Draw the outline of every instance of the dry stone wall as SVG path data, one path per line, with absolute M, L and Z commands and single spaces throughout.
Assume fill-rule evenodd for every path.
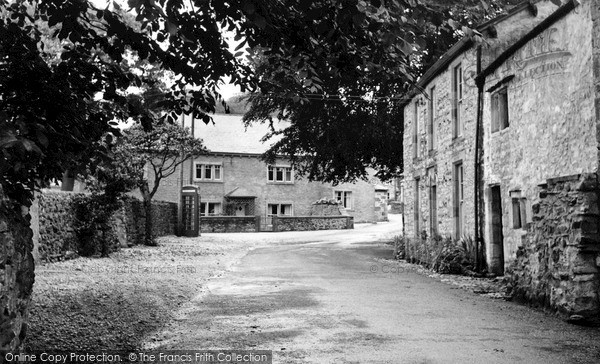
M 37 225 L 32 229 L 40 232 L 37 237 L 36 248 L 39 259 L 43 261 L 50 261 L 69 258 L 77 255 L 78 248 L 74 225 L 74 216 L 73 201 L 84 194 L 58 191 L 45 191 L 39 195 L 36 202 L 38 214 L 36 221 Z M 127 198 L 120 209 L 113 217 L 113 230 L 117 237 L 121 247 L 125 247 L 143 243 L 144 237 L 145 215 L 142 202 L 134 198 Z M 155 236 L 171 235 L 176 233 L 177 213 L 177 204 L 165 202 L 153 202 L 153 212 L 154 232 Z
M 515 259 L 507 271 L 512 287 L 512 293 L 517 299 L 553 309 L 566 316 L 578 315 L 584 318 L 597 318 L 600 313 L 600 303 L 599 299 L 600 279 L 598 267 L 600 263 L 600 237 L 598 227 L 600 223 L 599 199 L 599 186 L 596 174 L 582 174 L 560 178 L 549 179 L 546 185 L 542 185 L 539 194 L 539 200 L 532 205 L 533 218 L 522 244 L 517 250 Z
M 237 232 L 257 232 L 260 228 L 260 216 L 257 217 L 253 216 L 206 216 L 200 217 L 200 229 L 201 233 L 214 233 Z
M 276 217 L 273 217 L 273 231 L 302 231 L 323 230 L 354 229 L 354 220 L 352 216 L 291 216 L 280 216 Z
M 31 253 L 33 248 L 32 232 L 29 226 L 30 222 L 30 216 L 24 213 L 24 208 L 16 204 L 5 197 L 0 186 L 0 352 L 18 350 L 23 344 L 27 330 L 28 311 L 34 279 L 34 261 Z

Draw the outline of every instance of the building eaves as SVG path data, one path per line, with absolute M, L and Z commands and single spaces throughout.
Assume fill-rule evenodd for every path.
M 521 11 L 527 9 L 534 13 L 534 16 L 537 11 L 535 5 L 535 4 L 545 0 L 532 0 L 528 1 L 524 1 L 516 5 L 505 13 L 487 21 L 477 26 L 476 28 L 480 33 L 491 28 L 508 18 Z
M 526 34 L 514 43 L 505 51 L 496 58 L 492 63 L 476 76 L 475 80 L 477 85 L 480 86 L 485 83 L 485 78 L 495 71 L 497 69 L 507 60 L 526 44 L 572 11 L 580 4 L 578 0 L 570 0 L 560 7 Z
M 441 73 L 446 70 L 449 65 L 459 56 L 471 47 L 474 43 L 471 37 L 463 37 L 446 52 L 424 73 L 414 87 L 408 94 L 408 96 L 401 106 L 406 106 L 410 101 L 414 97 L 418 94 L 436 77 Z M 535 4 L 544 0 L 532 0 L 528 1 L 524 1 L 516 5 L 505 14 L 496 17 L 480 25 L 475 28 L 477 31 L 482 32 L 526 9 L 530 9 L 535 8 Z

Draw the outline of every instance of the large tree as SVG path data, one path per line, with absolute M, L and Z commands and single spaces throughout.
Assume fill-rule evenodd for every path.
M 367 166 L 376 169 L 379 177 L 385 180 L 398 175 L 403 170 L 403 126 L 402 103 L 407 92 L 425 69 L 441 56 L 458 38 L 467 34 L 476 34 L 471 27 L 483 20 L 496 15 L 515 0 L 471 0 L 345 1 L 326 0 L 317 2 L 287 1 L 284 3 L 295 16 L 280 15 L 270 17 L 264 30 L 275 35 L 285 51 L 273 52 L 271 48 L 256 48 L 253 57 L 255 71 L 259 78 L 259 91 L 249 98 L 251 107 L 245 118 L 246 123 L 271 121 L 276 117 L 290 122 L 288 128 L 272 131 L 281 138 L 268 151 L 265 156 L 270 162 L 278 155 L 288 155 L 299 172 L 312 180 L 334 182 L 346 182 L 367 177 Z M 277 31 L 285 28 L 285 33 Z
M 207 152 L 201 140 L 193 137 L 188 129 L 176 124 L 160 124 L 149 130 L 145 130 L 139 125 L 126 130 L 116 146 L 114 155 L 116 164 L 126 165 L 130 167 L 127 172 L 127 176 L 141 192 L 145 214 L 145 233 L 144 244 L 149 245 L 156 245 L 153 233 L 153 224 L 152 201 L 162 181 L 177 172 L 179 167 L 189 158 Z

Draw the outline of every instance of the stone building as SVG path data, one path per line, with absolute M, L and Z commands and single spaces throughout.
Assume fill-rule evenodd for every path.
M 178 202 L 181 185 L 195 185 L 199 187 L 201 199 L 201 215 L 206 216 L 261 216 L 263 225 L 270 225 L 272 215 L 293 216 L 309 216 L 314 202 L 323 199 L 335 199 L 342 203 L 348 215 L 353 216 L 355 222 L 371 222 L 387 220 L 387 202 L 380 192 L 386 188 L 375 183 L 374 179 L 336 185 L 311 182 L 296 176 L 288 161 L 284 157 L 272 165 L 267 165 L 259 158 L 269 146 L 259 141 L 268 131 L 266 125 L 255 125 L 245 129 L 239 115 L 230 115 L 218 114 L 213 116 L 215 123 L 207 125 L 199 121 L 194 122 L 195 135 L 203 140 L 210 153 L 186 161 L 178 172 L 163 181 L 155 197 L 156 200 Z M 186 127 L 191 127 L 191 118 L 187 116 L 182 120 Z
M 600 112 L 599 94 L 600 34 L 599 28 L 600 1 L 564 1 L 559 5 L 544 0 L 522 3 L 510 12 L 479 27 L 486 41 L 478 43 L 465 39 L 460 41 L 425 74 L 418 84 L 425 94 L 415 92 L 405 107 L 405 222 L 407 236 L 421 235 L 421 231 L 458 238 L 464 234 L 474 236 L 484 243 L 489 271 L 510 276 L 514 293 L 529 301 L 553 308 L 564 314 L 586 317 L 597 316 L 600 311 L 598 266 L 600 262 L 600 238 L 598 234 L 598 124 Z

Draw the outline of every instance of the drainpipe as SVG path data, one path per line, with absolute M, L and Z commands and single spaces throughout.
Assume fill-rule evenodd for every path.
M 483 105 L 484 79 L 477 79 L 477 86 L 478 90 L 475 140 L 474 175 L 474 209 L 475 213 L 474 220 L 475 229 L 474 233 L 475 237 L 476 255 L 476 268 L 479 272 L 484 266 L 482 261 L 483 255 L 482 223 L 480 217 L 482 211 L 480 201 L 482 194 L 481 190 L 482 186 L 480 177 L 481 173 L 483 158 L 482 159 L 483 150 L 482 146 L 483 142 L 482 133 Z M 481 74 L 482 62 L 482 48 L 480 44 L 477 49 L 477 75 Z

